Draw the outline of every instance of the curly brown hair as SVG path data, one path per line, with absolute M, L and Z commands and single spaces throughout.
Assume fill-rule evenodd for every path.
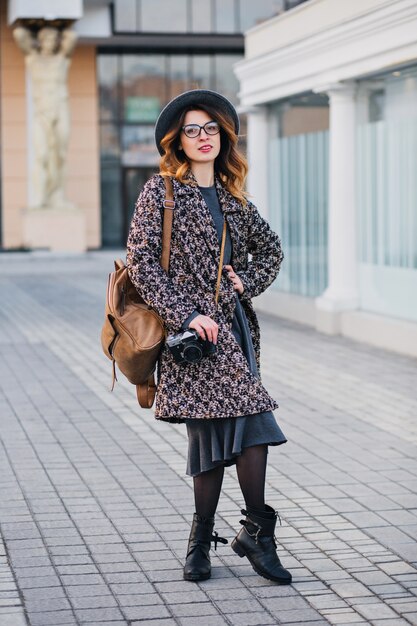
M 245 205 L 247 201 L 247 192 L 243 190 L 248 170 L 248 165 L 246 159 L 237 148 L 238 137 L 236 134 L 234 124 L 231 118 L 225 114 L 207 105 L 199 104 L 189 106 L 184 109 L 178 119 L 172 127 L 165 135 L 161 141 L 161 147 L 165 151 L 160 160 L 160 174 L 164 176 L 172 176 L 184 184 L 193 184 L 192 180 L 187 176 L 190 169 L 190 163 L 183 150 L 179 150 L 179 141 L 181 129 L 184 124 L 185 115 L 188 111 L 199 110 L 205 111 L 210 117 L 220 125 L 221 144 L 220 151 L 214 162 L 214 170 L 219 176 L 228 192 Z

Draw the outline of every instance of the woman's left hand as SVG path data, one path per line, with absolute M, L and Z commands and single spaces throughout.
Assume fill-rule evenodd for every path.
M 235 289 L 239 294 L 243 294 L 244 289 L 243 285 L 239 277 L 234 271 L 232 266 L 230 265 L 224 265 L 224 269 L 226 269 L 229 277 L 232 282 Z

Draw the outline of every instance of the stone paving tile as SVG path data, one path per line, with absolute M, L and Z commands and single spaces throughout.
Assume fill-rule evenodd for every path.
M 355 609 L 358 612 L 362 615 L 368 620 L 392 618 L 393 619 L 397 616 L 395 612 L 387 606 L 381 602 L 380 603 L 376 603 L 358 604 L 352 605 Z
M 226 616 L 228 623 L 234 626 L 258 626 L 272 624 L 276 624 L 277 622 L 274 616 L 268 616 L 263 612 L 254 612 L 250 613 L 235 613 Z
M 128 621 L 141 620 L 152 620 L 158 618 L 162 618 L 169 617 L 171 614 L 170 610 L 162 604 L 158 605 L 136 606 L 122 608 L 123 612 Z
M 186 434 L 183 427 L 155 422 L 151 412 L 138 408 L 132 388 L 121 376 L 113 394 L 109 394 L 110 364 L 101 352 L 99 337 L 103 313 L 105 284 L 114 253 L 100 252 L 66 258 L 42 254 L 14 255 L 0 254 L 0 434 L 0 626 L 127 625 L 149 622 L 154 626 L 195 626 L 197 618 L 204 626 L 290 624 L 308 626 L 328 624 L 417 624 L 417 444 L 415 380 L 416 361 L 340 338 L 324 336 L 299 325 L 261 315 L 264 382 L 281 404 L 277 416 L 289 441 L 286 446 L 270 449 L 267 483 L 268 501 L 279 509 L 284 525 L 277 528 L 280 556 L 295 576 L 292 587 L 280 587 L 260 577 L 225 546 L 213 555 L 213 578 L 195 585 L 182 580 L 182 565 L 193 507 L 192 482 L 185 474 Z M 230 539 L 239 527 L 242 499 L 233 467 L 227 471 L 215 528 Z
M 219 615 L 218 611 L 214 605 L 208 601 L 206 602 L 200 602 L 197 604 L 183 603 L 185 604 L 170 604 L 170 609 L 175 617 L 187 617 L 194 616 L 195 618 L 204 617 L 210 615 Z
M 0 614 L 1 622 L 2 626 L 27 626 L 26 618 L 22 610 L 19 610 L 19 612 L 11 612 L 1 611 Z
M 205 616 L 204 621 L 204 626 L 227 626 L 231 622 L 224 617 L 220 615 L 217 616 Z M 181 626 L 195 626 L 195 616 L 190 617 L 185 617 L 179 618 L 177 623 Z M 132 622 L 133 625 L 138 622 Z M 273 623 L 272 621 L 268 623 Z
M 158 619 L 152 620 L 152 626 L 173 626 L 177 624 L 179 622 L 173 618 L 170 618 L 166 619 Z M 133 621 L 130 623 L 133 625 L 138 624 L 142 624 L 145 622 Z M 111 626 L 122 626 L 122 623 L 113 623 Z M 95 623 L 95 626 L 102 626 L 97 623 Z M 124 625 L 126 623 L 124 622 L 123 622 Z

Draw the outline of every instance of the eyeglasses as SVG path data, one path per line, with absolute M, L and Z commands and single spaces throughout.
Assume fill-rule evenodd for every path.
M 197 124 L 189 124 L 181 128 L 186 136 L 190 138 L 195 138 L 199 136 L 202 129 L 209 135 L 217 135 L 220 131 L 220 127 L 218 123 L 214 121 L 210 121 L 205 124 L 201 126 Z

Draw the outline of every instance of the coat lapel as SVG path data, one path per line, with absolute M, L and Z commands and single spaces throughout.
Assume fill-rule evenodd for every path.
M 202 238 L 205 242 L 210 253 L 217 265 L 220 253 L 220 247 L 218 242 L 216 229 L 210 212 L 206 204 L 195 180 L 194 176 L 190 172 L 190 177 L 194 184 L 185 185 L 173 178 L 174 197 L 177 204 L 176 209 L 178 213 L 177 218 L 183 223 L 187 223 L 188 235 L 187 239 L 194 242 L 194 247 L 198 248 Z M 202 253 L 201 248 L 198 253 Z
M 232 256 L 231 263 L 233 268 L 241 246 L 241 243 L 238 225 L 242 207 L 241 203 L 224 188 L 219 177 L 216 175 L 215 180 L 216 188 L 220 203 L 227 222 L 232 243 Z
M 218 174 L 215 174 L 215 181 L 216 189 L 222 209 L 223 213 L 228 214 L 239 212 L 242 210 L 242 206 L 240 202 L 225 189 Z
M 176 202 L 177 219 L 184 225 L 182 229 L 185 234 L 189 245 L 192 241 L 196 254 L 202 254 L 201 249 L 197 249 L 202 238 L 205 242 L 217 268 L 220 256 L 220 246 L 215 226 L 210 212 L 198 187 L 197 181 L 190 170 L 186 176 L 192 181 L 188 184 L 184 184 L 173 178 L 174 198 Z M 239 214 L 242 210 L 242 205 L 223 186 L 219 176 L 215 173 L 215 184 L 217 193 L 222 211 L 227 221 L 232 242 L 234 257 L 239 249 L 239 242 L 238 220 Z

